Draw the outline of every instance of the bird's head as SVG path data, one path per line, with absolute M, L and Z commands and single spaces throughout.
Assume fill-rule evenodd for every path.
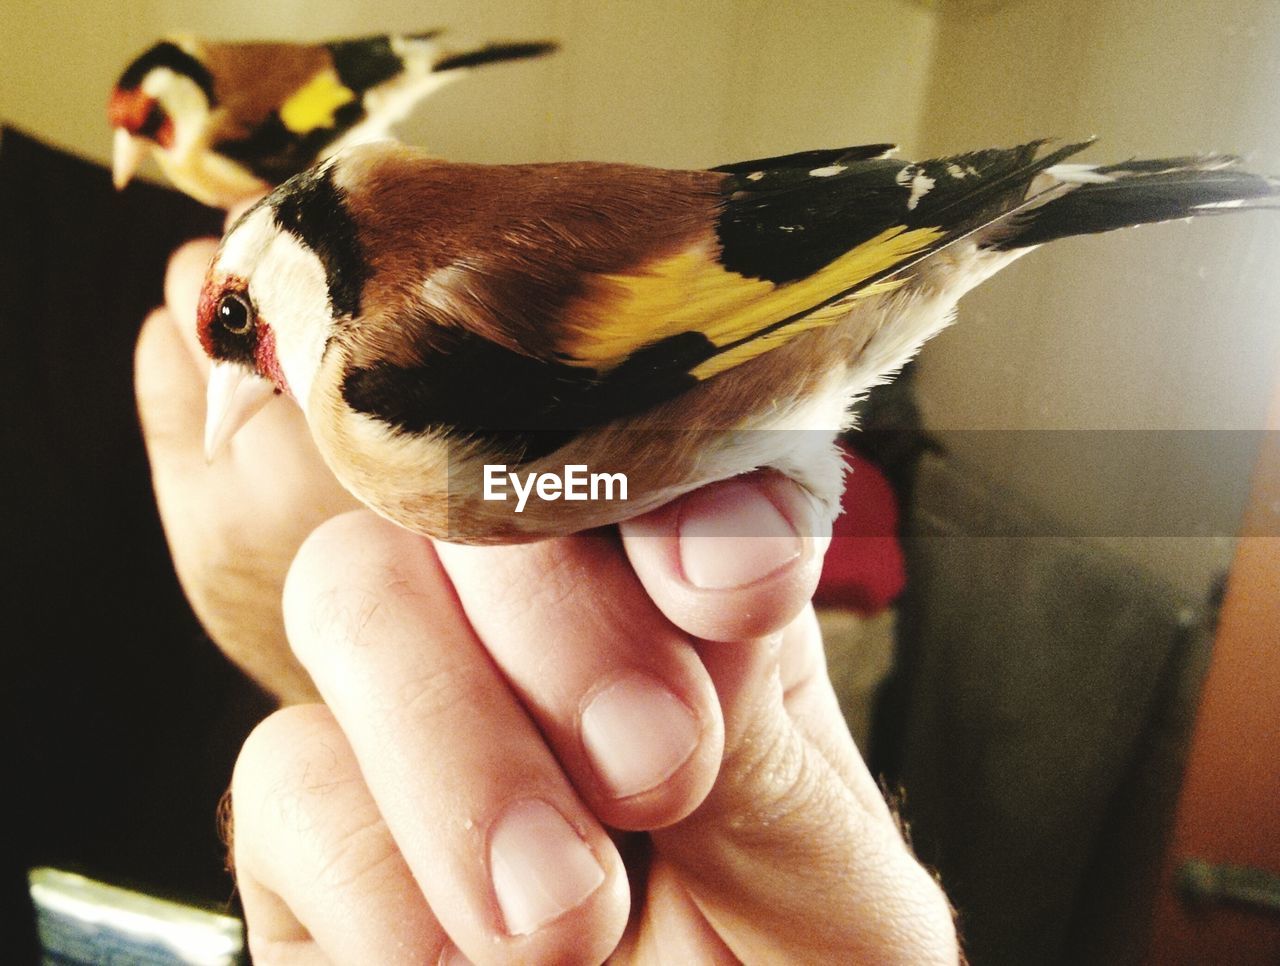
M 122 188 L 130 181 L 148 150 L 169 154 L 178 153 L 194 145 L 216 102 L 212 75 L 194 52 L 194 45 L 167 40 L 158 43 L 136 58 L 123 72 L 112 91 L 108 103 L 108 119 L 114 129 L 113 160 L 113 180 L 117 189 Z
M 205 445 L 210 457 L 275 394 L 291 395 L 306 412 L 311 388 L 337 326 L 357 316 L 367 266 L 345 203 L 345 194 L 334 182 L 334 161 L 295 176 L 247 211 L 224 237 L 207 274 L 197 313 L 198 338 L 213 364 L 210 376 Z

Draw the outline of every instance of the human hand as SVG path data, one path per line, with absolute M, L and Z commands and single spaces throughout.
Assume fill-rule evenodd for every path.
M 950 912 L 942 892 L 912 856 L 850 738 L 829 684 L 810 598 L 820 566 L 824 541 L 794 536 L 815 531 L 812 505 L 789 480 L 756 478 L 719 483 L 621 528 L 522 546 L 477 548 L 431 543 L 362 511 L 329 521 L 305 543 L 290 573 L 284 599 L 290 641 L 327 703 L 286 708 L 266 720 L 247 741 L 233 779 L 234 857 L 256 962 L 459 962 L 458 949 L 477 962 L 598 962 L 613 954 L 618 961 L 955 963 L 958 955 Z
M 246 745 L 237 769 L 234 793 L 238 871 L 257 960 L 417 961 L 461 948 L 478 961 L 593 961 L 615 952 L 620 959 L 954 962 L 955 938 L 945 898 L 911 856 L 849 737 L 830 689 L 808 600 L 820 567 L 822 541 L 751 537 L 778 525 L 764 510 L 777 506 L 801 534 L 815 531 L 810 504 L 786 480 L 735 481 L 712 487 L 620 529 L 522 547 L 474 548 L 434 545 L 361 512 L 320 527 L 294 565 L 287 602 L 295 660 L 280 615 L 281 593 L 294 551 L 320 522 L 354 505 L 318 459 L 299 412 L 286 405 L 267 407 L 211 466 L 201 451 L 205 364 L 194 339 L 192 308 L 214 242 L 196 242 L 175 253 L 166 285 L 168 306 L 148 319 L 138 346 L 138 395 L 162 516 L 184 587 L 215 641 L 258 680 L 290 702 L 313 697 L 312 674 L 329 704 L 288 708 L 267 720 Z M 689 541 L 700 523 L 739 534 Z
M 279 603 L 286 571 L 303 539 L 321 522 L 358 504 L 331 475 L 312 443 L 300 411 L 292 405 L 269 406 L 244 428 L 214 463 L 206 462 L 202 444 L 208 362 L 196 340 L 195 311 L 203 276 L 218 243 L 212 238 L 187 243 L 172 255 L 165 281 L 166 307 L 156 310 L 144 323 L 135 353 L 135 389 L 159 510 L 179 578 L 195 612 L 219 647 L 258 683 L 286 702 L 315 700 L 315 689 L 288 647 Z

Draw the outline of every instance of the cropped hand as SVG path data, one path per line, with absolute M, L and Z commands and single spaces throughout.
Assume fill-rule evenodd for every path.
M 214 640 L 249 673 L 290 703 L 257 728 L 242 752 L 233 783 L 234 858 L 257 962 L 513 962 L 682 961 L 955 963 L 957 941 L 944 895 L 911 854 L 840 718 L 809 604 L 825 545 L 812 503 L 788 480 L 759 476 L 717 484 L 619 528 L 525 546 L 474 548 L 432 543 L 358 510 L 322 464 L 299 413 L 285 405 L 267 407 L 212 465 L 201 452 L 205 376 L 190 311 L 212 243 L 198 242 L 176 253 L 167 283 L 169 307 L 148 319 L 137 350 L 138 397 L 162 516 L 183 585 Z
M 271 405 L 250 422 L 215 462 L 206 461 L 202 443 L 208 363 L 195 338 L 195 310 L 202 278 L 217 244 L 210 238 L 183 245 L 171 258 L 165 284 L 166 304 L 145 321 L 135 353 L 135 388 L 157 501 L 176 570 L 192 607 L 220 649 L 260 684 L 285 702 L 315 700 L 315 689 L 292 654 L 285 638 L 280 602 L 286 571 L 303 539 L 321 522 L 358 505 L 327 469 L 312 442 L 300 412 L 293 405 Z

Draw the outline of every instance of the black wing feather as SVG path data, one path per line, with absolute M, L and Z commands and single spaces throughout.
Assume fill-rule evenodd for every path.
M 1009 234 L 1000 241 L 998 247 L 1008 249 L 1033 246 L 1069 236 L 1106 232 L 1119 228 L 1233 210 L 1200 206 L 1240 202 L 1244 207 L 1265 207 L 1280 194 L 1280 181 L 1231 168 L 1236 159 L 1221 156 L 1197 158 L 1176 158 L 1129 162 L 1097 168 L 1096 173 L 1114 176 L 1114 181 L 1083 184 L 1013 220 Z
M 984 150 L 916 163 L 876 156 L 858 159 L 856 147 L 851 160 L 843 160 L 840 151 L 812 152 L 782 158 L 780 167 L 767 168 L 764 161 L 733 165 L 723 188 L 724 202 L 717 228 L 724 266 L 743 275 L 782 284 L 809 276 L 853 248 L 893 228 L 942 228 L 946 233 L 939 245 L 1022 204 L 1032 179 L 1045 168 L 1083 149 L 1088 143 L 1070 144 L 1041 156 L 1042 140 L 1010 148 Z M 823 161 L 814 174 L 813 160 Z

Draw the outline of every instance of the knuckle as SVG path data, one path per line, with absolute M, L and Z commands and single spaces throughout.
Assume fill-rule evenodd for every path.
M 741 743 L 725 760 L 723 772 L 727 780 L 723 792 L 736 806 L 728 824 L 741 836 L 750 836 L 755 829 L 765 836 L 773 836 L 771 830 L 780 822 L 810 821 L 813 815 L 829 815 L 831 802 L 823 784 L 814 773 L 813 749 L 790 729 L 778 728 L 760 732 Z
M 340 515 L 321 524 L 303 541 L 287 573 L 283 596 L 284 612 L 290 642 L 302 662 L 325 658 L 373 641 L 372 629 L 389 599 L 413 595 L 413 566 L 396 553 L 403 549 L 369 526 L 374 522 L 368 511 L 356 511 Z
M 289 778 L 305 774 L 316 758 L 333 757 L 332 739 L 338 727 L 327 709 L 320 704 L 305 704 L 285 707 L 274 712 L 258 724 L 250 733 L 243 744 L 233 772 L 231 788 L 237 812 L 252 801 L 260 800 L 276 791 L 283 774 Z
M 301 606 L 291 598 L 286 583 L 286 624 L 290 644 L 298 658 L 309 668 L 332 664 L 345 658 L 351 650 L 372 639 L 369 629 L 383 607 L 383 602 L 378 595 L 362 587 L 352 586 L 333 586 L 316 589 Z
M 340 515 L 321 525 L 305 540 L 286 576 L 283 597 L 284 622 L 292 652 L 313 674 L 335 683 L 380 665 L 370 658 L 374 648 L 385 648 L 389 654 L 411 642 L 418 653 L 442 635 L 449 622 L 436 621 L 442 607 L 452 606 L 452 597 L 441 593 L 438 574 L 429 563 L 430 548 L 422 538 L 398 529 L 363 510 Z
M 290 851 L 287 843 L 308 844 L 308 853 L 327 856 L 331 843 L 345 839 L 348 826 L 372 825 L 379 820 L 373 807 L 325 807 L 327 798 L 338 796 L 341 804 L 357 799 L 349 793 L 351 784 L 359 779 L 350 751 L 328 709 L 317 704 L 289 706 L 268 716 L 247 737 L 232 775 L 231 792 L 237 865 L 247 852 L 257 859 L 249 864 L 269 867 L 280 850 Z
M 362 810 L 362 814 L 347 816 L 349 824 L 332 830 L 332 838 L 324 840 L 323 857 L 316 874 L 316 883 L 325 889 L 339 892 L 381 894 L 380 886 L 389 879 L 397 881 L 404 878 L 404 861 L 381 815 L 371 808 Z
M 518 547 L 515 552 L 523 556 L 533 550 L 530 565 L 516 569 L 508 585 L 512 594 L 513 608 L 528 611 L 541 610 L 555 613 L 561 610 L 581 591 L 584 576 L 582 562 L 567 550 L 574 545 L 569 541 L 558 541 L 553 546 L 536 545 L 532 548 Z
M 483 715 L 485 709 L 493 705 L 492 681 L 486 668 L 464 661 L 432 661 L 406 680 L 386 697 L 386 704 L 375 717 L 391 732 L 403 728 L 432 729 L 436 722 L 449 722 Z

